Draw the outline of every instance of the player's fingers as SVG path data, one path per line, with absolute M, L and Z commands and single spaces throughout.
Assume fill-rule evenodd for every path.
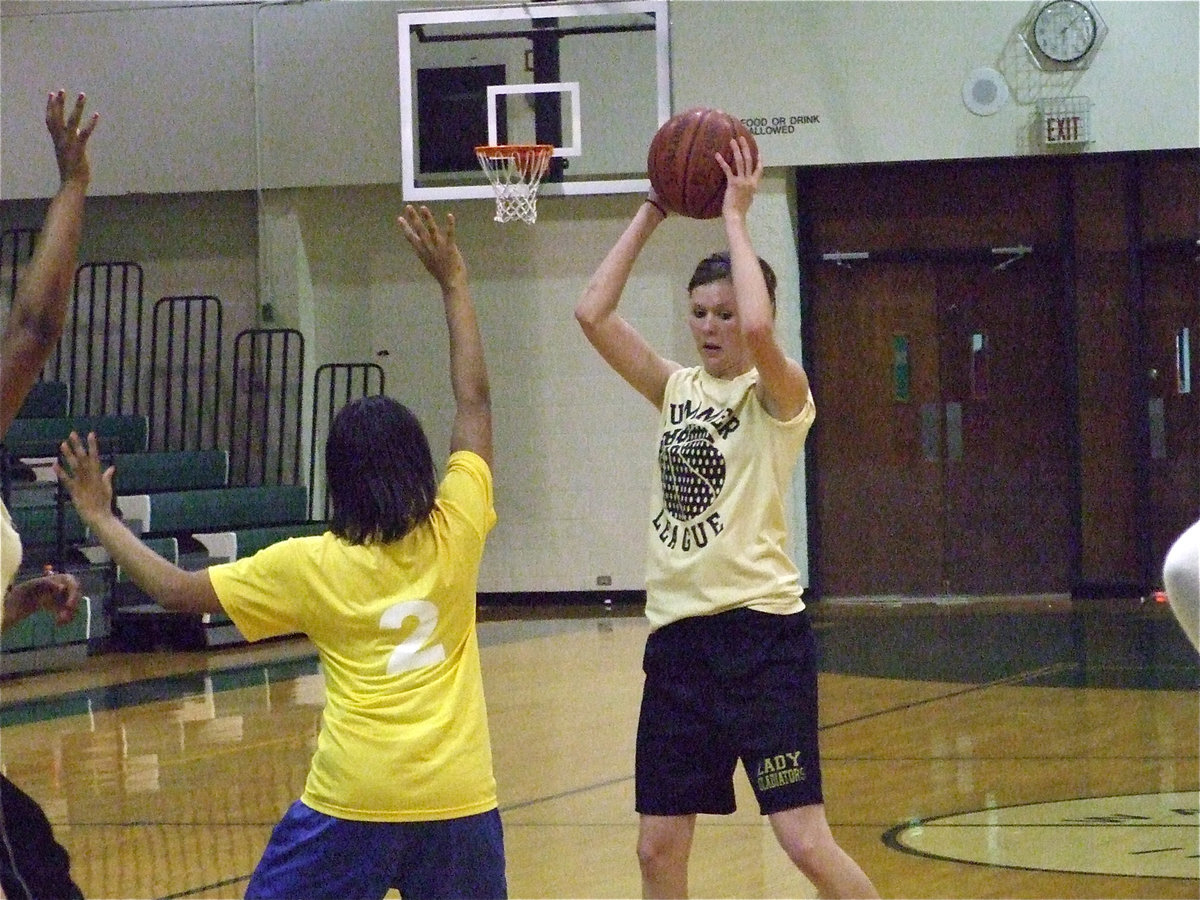
M 82 143 L 88 140 L 98 124 L 99 117 L 99 113 L 93 113 L 87 123 L 79 132 L 80 143 Z
M 744 160 L 744 152 L 745 143 L 739 138 L 736 137 L 730 140 L 731 154 L 733 159 L 737 164 L 740 169 Z
M 74 134 L 78 131 L 79 124 L 82 119 L 86 98 L 84 94 L 80 93 L 77 97 L 73 108 L 67 121 L 67 128 L 70 134 Z
M 67 439 L 63 441 L 60 447 L 62 454 L 67 461 L 71 463 L 72 469 L 74 469 L 82 450 L 77 432 L 71 431 Z
M 51 91 L 48 96 L 46 108 L 46 122 L 53 132 L 62 128 L 62 108 L 64 91 Z
M 427 208 L 423 206 L 416 208 L 410 205 L 406 209 L 406 215 L 409 226 L 417 238 L 423 242 L 427 241 L 431 230 L 431 217 Z

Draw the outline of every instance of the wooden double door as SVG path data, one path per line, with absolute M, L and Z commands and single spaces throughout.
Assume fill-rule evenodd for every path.
M 813 440 L 818 531 L 817 584 L 825 596 L 1053 593 L 1069 590 L 1072 548 L 1072 405 L 1069 319 L 1063 299 L 1061 262 L 1056 254 L 994 256 L 960 253 L 820 263 L 813 268 L 810 340 L 818 415 Z
M 810 577 L 818 596 L 1071 593 L 1079 596 L 1125 596 L 1159 587 L 1163 557 L 1176 536 L 1200 514 L 1200 157 L 1189 151 L 819 167 L 797 171 L 805 359 L 816 397 L 819 417 L 808 445 Z
M 1145 419 L 1147 451 L 1147 503 L 1143 517 L 1150 572 L 1153 576 L 1175 538 L 1200 517 L 1200 245 L 1191 241 L 1171 241 L 1152 246 L 1141 254 L 1141 282 L 1145 313 L 1143 371 L 1138 374 L 1145 378 Z

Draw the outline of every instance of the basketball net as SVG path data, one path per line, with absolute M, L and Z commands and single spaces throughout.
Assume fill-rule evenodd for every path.
M 536 221 L 536 201 L 540 181 L 548 168 L 553 149 L 553 145 L 485 145 L 476 147 L 476 154 L 481 166 L 496 194 L 496 210 L 495 221 L 502 223 L 519 219 L 531 224 Z

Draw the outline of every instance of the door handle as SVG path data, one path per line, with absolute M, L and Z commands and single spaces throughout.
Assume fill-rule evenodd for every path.
M 1148 402 L 1148 410 L 1150 453 L 1151 459 L 1162 460 L 1167 458 L 1165 411 L 1164 399 L 1160 398 L 1151 398 Z
M 920 409 L 920 440 L 923 458 L 926 462 L 937 462 L 941 456 L 941 415 L 940 404 L 934 403 L 922 403 Z
M 947 460 L 956 462 L 961 461 L 963 455 L 962 406 L 961 402 L 947 402 L 946 407 L 946 444 Z
M 942 449 L 942 422 L 945 421 L 945 460 L 959 462 L 963 456 L 962 402 L 949 402 L 943 405 L 936 403 L 923 403 L 920 408 L 920 442 L 924 461 L 935 462 L 943 458 Z

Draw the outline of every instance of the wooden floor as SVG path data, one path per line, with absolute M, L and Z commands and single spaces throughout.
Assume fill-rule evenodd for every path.
M 1200 668 L 1165 606 L 1151 604 L 1075 604 L 1056 598 L 960 603 L 821 603 L 813 611 L 821 643 L 821 731 L 828 812 L 835 835 L 888 897 L 1198 898 Z M 311 649 L 302 639 L 198 653 L 103 653 L 72 670 L 0 681 L 0 757 L 5 773 L 44 805 L 88 898 L 240 897 L 274 823 L 302 786 L 322 710 L 322 685 Z M 480 636 L 507 849 L 510 891 L 513 898 L 636 897 L 641 891 L 634 852 L 633 755 L 645 622 L 635 609 L 594 607 L 561 610 L 483 609 Z M 701 818 L 691 864 L 695 897 L 810 897 L 813 889 L 788 863 L 758 814 L 745 776 L 739 773 L 737 814 Z

